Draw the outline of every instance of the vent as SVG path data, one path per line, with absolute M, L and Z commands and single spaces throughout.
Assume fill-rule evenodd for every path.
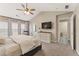
M 65 5 L 65 9 L 68 9 L 69 7 L 69 5 Z

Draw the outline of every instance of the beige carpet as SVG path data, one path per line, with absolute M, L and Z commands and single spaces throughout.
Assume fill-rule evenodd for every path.
M 43 41 L 42 46 L 42 50 L 38 51 L 34 56 L 78 56 L 76 52 L 72 50 L 70 45 L 66 45 L 57 43 L 44 43 Z

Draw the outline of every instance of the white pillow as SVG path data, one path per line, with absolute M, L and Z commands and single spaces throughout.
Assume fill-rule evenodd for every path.
M 4 44 L 5 42 L 5 38 L 2 36 L 0 36 L 0 44 Z

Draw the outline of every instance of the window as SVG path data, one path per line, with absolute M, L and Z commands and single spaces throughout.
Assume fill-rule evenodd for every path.
M 29 30 L 28 32 L 29 26 L 28 28 L 28 23 L 21 23 L 21 34 L 29 35 Z
M 21 24 L 21 34 L 24 34 L 25 28 L 25 24 Z
M 2 21 L 0 21 L 0 36 L 3 36 L 8 37 L 8 22 Z
M 14 22 L 12 22 L 12 35 L 18 35 L 18 23 Z
M 0 36 L 3 36 L 8 37 L 12 35 L 24 34 L 28 34 L 29 32 L 28 33 L 29 26 L 28 28 L 28 23 L 24 22 L 19 22 L 21 23 L 17 22 L 13 21 L 15 20 L 11 20 L 7 21 L 9 20 L 5 21 L 1 20 L 0 23 Z

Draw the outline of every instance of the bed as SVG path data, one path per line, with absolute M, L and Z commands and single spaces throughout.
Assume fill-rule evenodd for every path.
M 40 41 L 36 38 L 31 36 L 22 35 L 19 35 L 15 36 L 11 36 L 10 38 L 6 38 L 6 40 L 5 44 L 0 44 L 0 56 L 21 56 L 19 55 L 23 56 L 27 55 L 26 56 L 30 55 L 28 56 L 34 55 L 37 51 L 41 49 L 41 45 Z
M 1 44 L 0 47 L 0 56 L 13 56 L 11 55 L 15 56 L 16 54 L 16 56 L 21 54 L 21 50 L 19 45 L 12 41 L 11 39 L 7 38 L 6 37 L 6 41 L 5 44 Z

